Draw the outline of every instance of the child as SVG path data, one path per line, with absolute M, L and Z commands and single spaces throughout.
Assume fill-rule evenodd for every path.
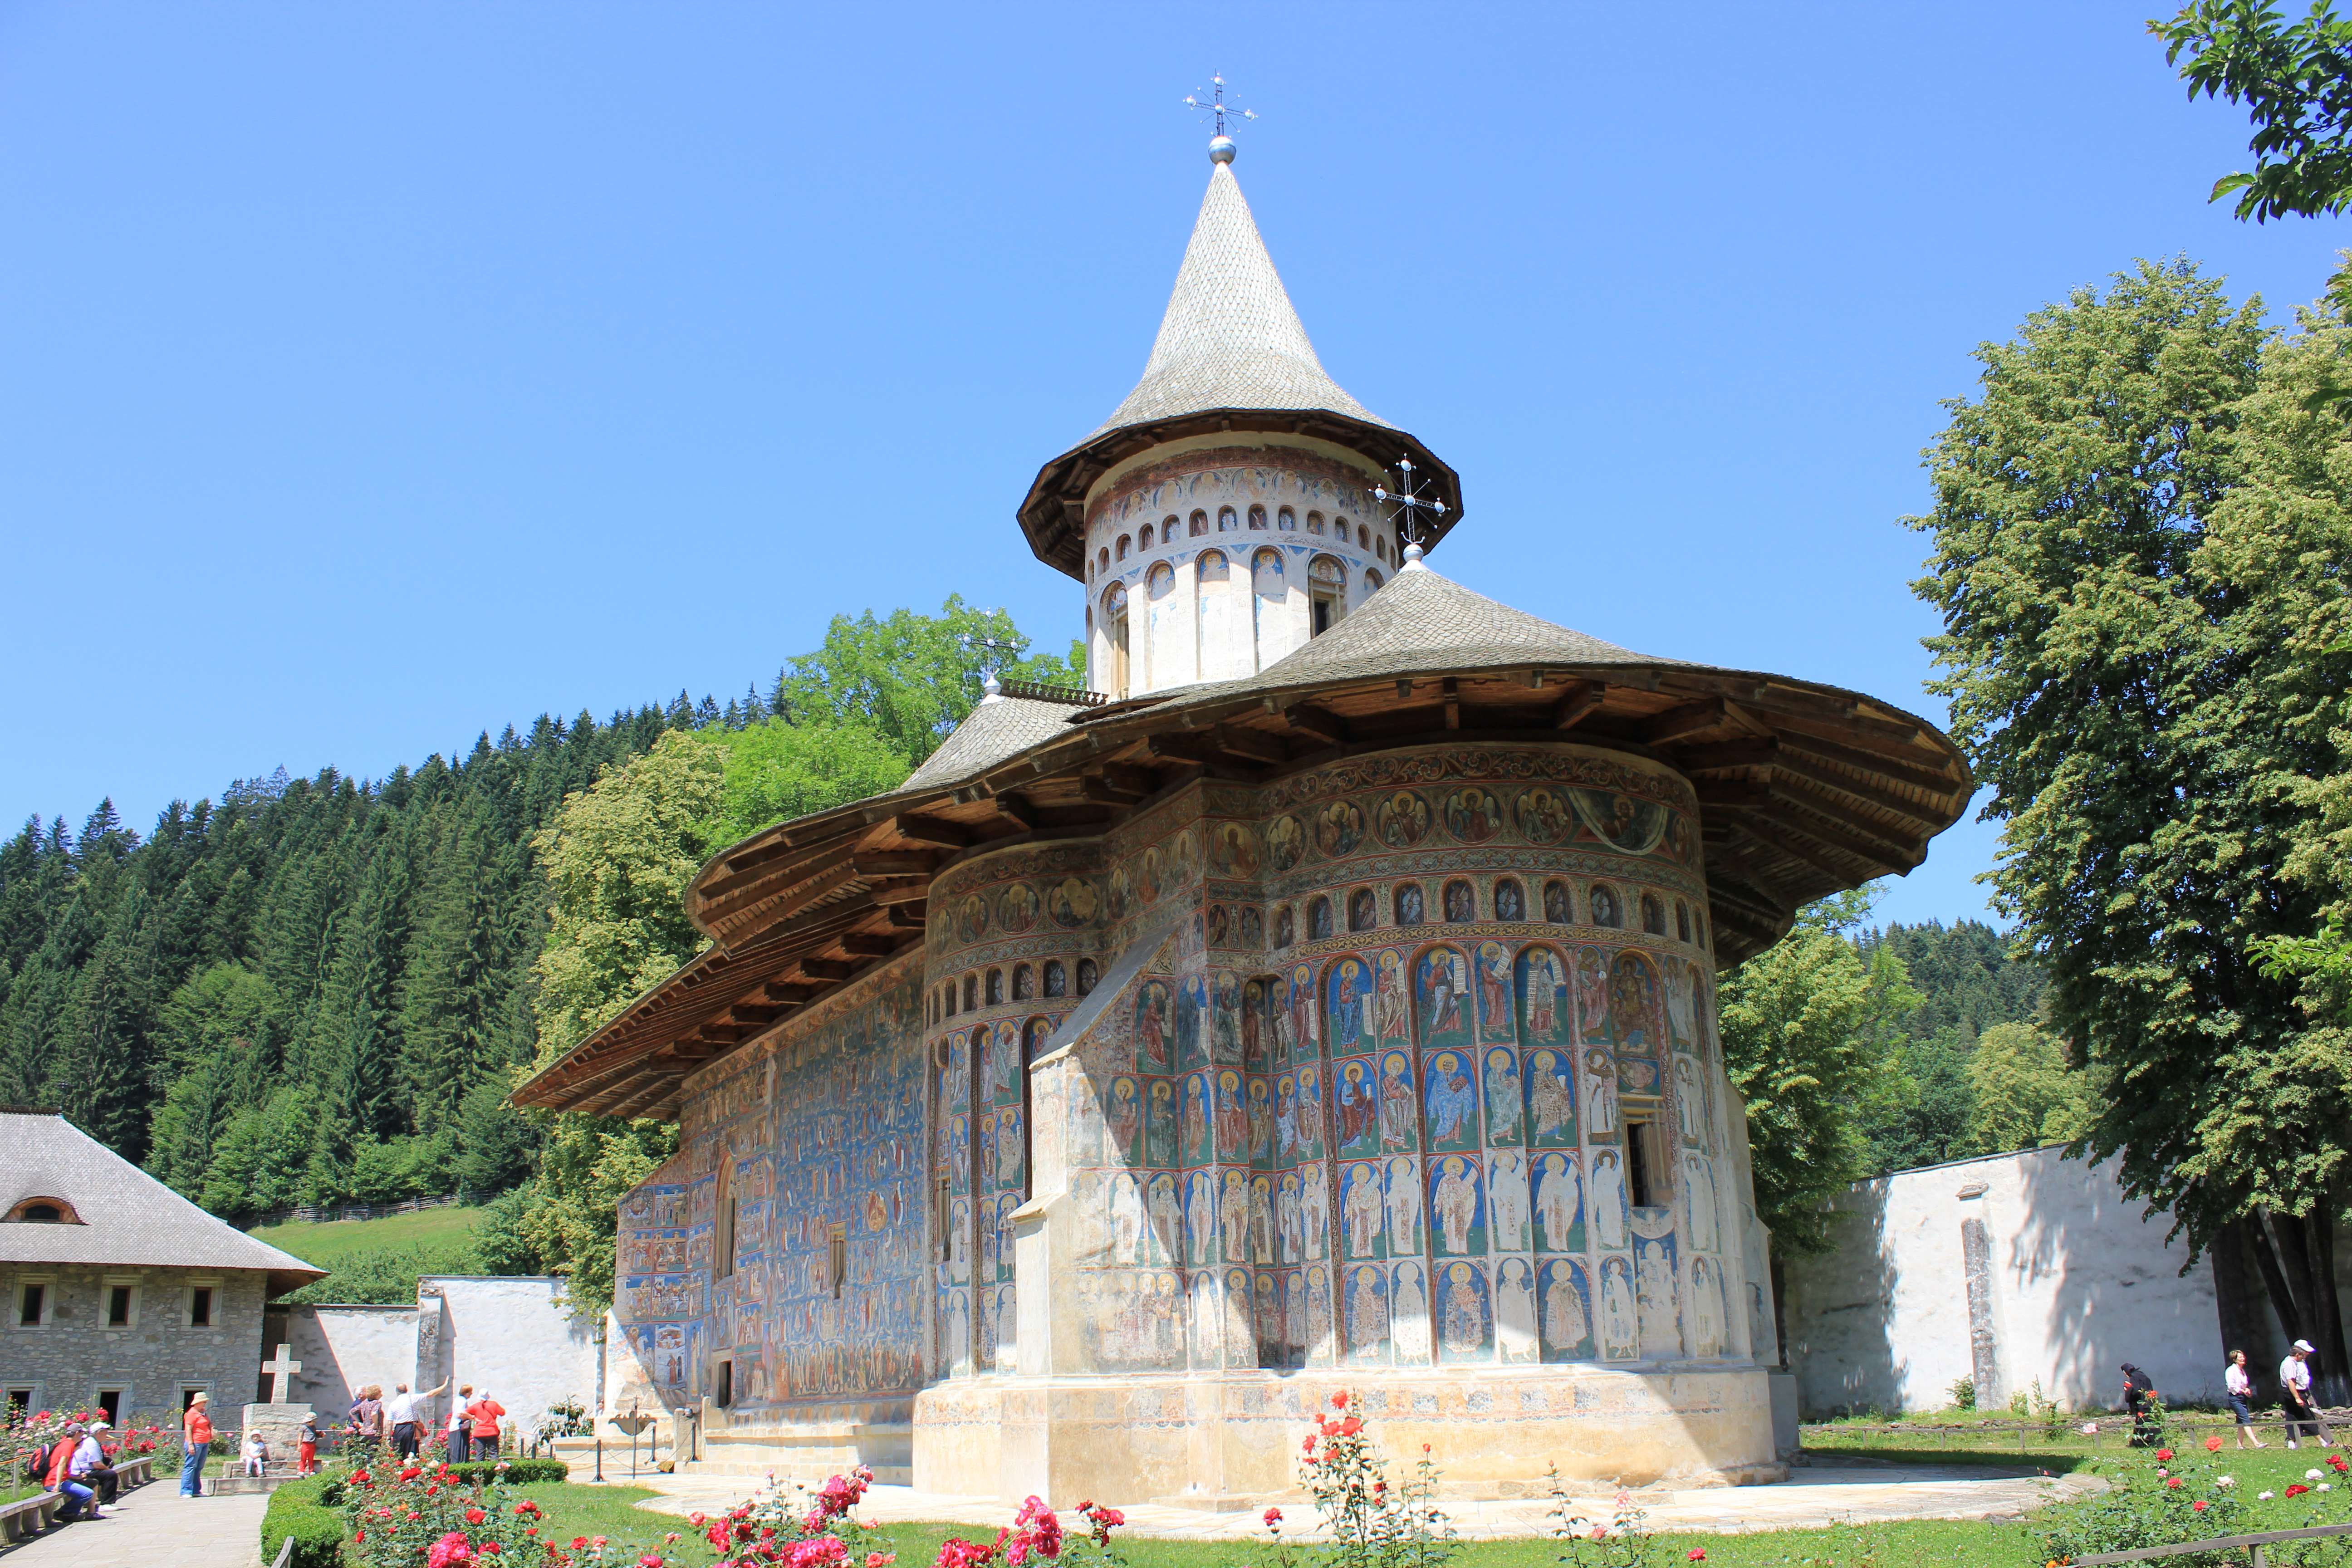
M 298 1468 L 299 1474 L 306 1478 L 317 1470 L 317 1447 L 319 1441 L 319 1430 L 314 1416 L 305 1419 L 299 1430 Z
M 242 1449 L 244 1473 L 249 1477 L 259 1478 L 264 1475 L 268 1458 L 268 1450 L 266 1443 L 257 1432 L 247 1436 Z

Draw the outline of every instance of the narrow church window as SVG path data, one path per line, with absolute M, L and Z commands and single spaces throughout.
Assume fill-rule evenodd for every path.
M 835 1299 L 840 1299 L 846 1278 L 846 1237 L 845 1226 L 837 1224 L 832 1226 L 829 1237 L 828 1258 L 829 1279 L 831 1293 Z
M 1264 506 L 1253 504 L 1249 509 L 1247 515 L 1247 524 L 1250 530 L 1264 531 L 1268 527 L 1266 511 Z
M 1368 888 L 1358 889 L 1350 896 L 1349 912 L 1349 924 L 1350 931 L 1360 931 L 1374 929 L 1377 923 L 1377 901 L 1373 890 Z
M 214 1287 L 206 1286 L 191 1287 L 189 1300 L 188 1326 L 194 1328 L 211 1327 L 213 1322 Z
M 1107 571 L 1110 563 L 1109 551 L 1106 546 L 1098 552 L 1098 569 Z
M 1692 918 L 1694 938 L 1696 945 L 1705 948 L 1707 944 L 1706 928 L 1704 912 L 1699 910 L 1694 910 Z
M 1456 880 L 1446 884 L 1444 889 L 1444 909 L 1445 921 L 1454 923 L 1464 923 L 1475 921 L 1476 917 L 1475 892 L 1467 881 Z
M 1286 948 L 1294 944 L 1296 939 L 1294 912 L 1291 907 L 1285 905 L 1277 912 L 1276 921 L 1276 947 Z
M 1278 509 L 1276 514 L 1276 531 L 1296 531 L 1297 525 L 1297 515 L 1292 508 L 1285 506 Z
M 1058 960 L 1048 960 L 1044 966 L 1044 994 L 1050 999 L 1065 996 L 1066 990 L 1066 973 L 1064 963 Z
M 1310 635 L 1320 635 L 1339 620 L 1345 613 L 1345 570 L 1338 561 L 1328 556 L 1318 556 L 1309 563 L 1308 581 L 1310 605 Z
M 978 1005 L 978 976 L 976 973 L 967 974 L 963 979 L 963 1010 L 968 1012 L 976 1009 Z
M 731 1277 L 735 1271 L 735 1236 L 737 1217 L 737 1200 L 732 1190 L 732 1161 L 723 1161 L 719 1169 L 716 1184 L 713 1278 L 723 1279 Z
M 1131 542 L 1130 536 L 1121 535 L 1116 543 L 1116 558 L 1123 563 L 1129 557 Z
M 721 1408 L 730 1408 L 733 1402 L 733 1362 L 730 1359 L 715 1363 L 715 1379 L 714 1404 Z
M 1690 915 L 1687 905 L 1678 900 L 1675 904 L 1675 918 L 1677 940 L 1686 944 L 1691 941 Z
M 107 1327 L 129 1327 L 132 1320 L 133 1288 L 128 1285 L 114 1284 L 108 1287 Z
M 1089 994 L 1094 987 L 1097 977 L 1097 967 L 1092 959 L 1081 959 L 1077 964 L 1076 980 L 1077 994 L 1082 997 Z
M 1357 527 L 1357 542 L 1360 549 L 1369 551 L 1370 544 L 1370 530 L 1360 523 Z M 1340 526 L 1344 529 L 1346 520 L 1340 520 Z
M 1425 918 L 1424 894 L 1418 883 L 1408 883 L 1398 888 L 1394 896 L 1394 912 L 1395 923 L 1400 926 L 1414 926 L 1423 923 Z
M 952 1261 L 953 1243 L 952 1233 L 951 1177 L 942 1173 L 935 1183 L 933 1214 L 934 1231 L 938 1238 L 939 1261 L 945 1263 Z
M 119 1426 L 121 1418 L 122 1390 L 118 1387 L 99 1390 L 96 1402 L 110 1426 Z
M 1329 938 L 1333 933 L 1333 914 L 1329 899 L 1318 896 L 1311 901 L 1308 907 L 1309 941 Z
M 1204 510 L 1197 510 L 1190 514 L 1188 532 L 1192 536 L 1205 535 L 1208 531 L 1208 515 Z
M 1001 1005 L 1004 1000 L 1003 971 L 991 968 L 986 974 L 985 992 L 987 1005 Z
M 1238 515 L 1234 508 L 1227 505 L 1219 509 L 1217 522 L 1218 532 L 1235 531 L 1239 526 Z
M 1307 531 L 1317 534 L 1322 534 L 1325 531 L 1324 518 L 1319 511 L 1310 510 L 1307 516 Z
M 1146 525 L 1139 531 L 1139 549 L 1147 552 L 1152 547 L 1153 538 L 1153 531 L 1150 525 Z
M 1013 972 L 1012 993 L 1014 1001 L 1031 1000 L 1034 994 L 1034 975 L 1031 967 L 1026 963 L 1016 965 Z
M 25 1282 L 19 1287 L 18 1306 L 18 1323 L 20 1327 L 35 1327 L 43 1325 L 47 1321 L 47 1287 L 45 1282 Z
M 1384 580 L 1382 574 L 1376 569 L 1367 569 L 1365 576 L 1368 594 L 1377 592 L 1382 584 Z
M 1627 1116 L 1624 1125 L 1627 1145 L 1626 1171 L 1631 1205 L 1635 1207 L 1664 1207 L 1672 1203 L 1670 1168 L 1665 1161 L 1670 1144 L 1649 1113 Z
M 1526 917 L 1525 900 L 1520 885 L 1514 879 L 1498 881 L 1496 890 L 1496 917 L 1498 921 L 1513 922 L 1524 921 Z
M 1127 590 L 1123 584 L 1114 583 L 1103 598 L 1104 626 L 1109 666 L 1106 689 L 1115 697 L 1125 697 L 1128 691 L 1129 662 L 1129 623 Z
M 1592 924 L 1616 929 L 1622 924 L 1615 895 L 1606 886 L 1595 885 L 1590 893 Z
M 1573 921 L 1570 895 L 1565 883 L 1556 879 L 1546 882 L 1544 889 L 1545 919 L 1551 923 L 1569 924 Z
M 1659 900 L 1652 894 L 1644 893 L 1641 900 L 1642 923 L 1645 933 L 1661 936 L 1665 935 L 1665 923 L 1663 907 Z

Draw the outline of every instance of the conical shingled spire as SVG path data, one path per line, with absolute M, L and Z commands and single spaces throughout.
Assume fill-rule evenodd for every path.
M 1323 368 L 1276 271 L 1228 162 L 1218 161 L 1213 171 L 1173 290 L 1143 376 L 1111 417 L 1088 437 L 1171 417 L 1221 409 L 1325 410 L 1391 429 L 1330 379 Z

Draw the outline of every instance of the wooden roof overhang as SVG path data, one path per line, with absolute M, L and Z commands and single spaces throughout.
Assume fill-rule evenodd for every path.
M 1445 503 L 1441 521 L 1423 527 L 1423 545 L 1433 548 L 1459 520 L 1463 503 L 1459 475 L 1412 434 L 1329 410 L 1220 408 L 1136 424 L 1100 433 L 1044 466 L 1017 510 L 1018 520 L 1038 560 L 1081 582 L 1086 581 L 1086 497 L 1105 473 L 1150 449 L 1192 437 L 1226 432 L 1292 434 L 1320 439 L 1359 452 L 1387 470 L 1402 457 L 1411 458 L 1416 476 L 1425 483 L 1425 498 Z
M 1931 724 L 1868 697 L 1773 676 L 1664 663 L 1588 665 L 1515 663 L 1337 679 L 1271 689 L 1201 686 L 1075 711 L 1067 731 L 939 787 L 900 791 L 767 828 L 714 858 L 688 889 L 688 913 L 714 944 L 515 1093 L 516 1103 L 618 1116 L 675 1116 L 683 1079 L 921 940 L 931 877 L 965 852 L 1018 838 L 1098 834 L 1168 791 L 1202 777 L 1256 783 L 1354 753 L 1435 742 L 1569 740 L 1661 760 L 1688 776 L 1696 793 L 1717 964 L 1727 967 L 1777 942 L 1803 902 L 1921 864 L 1929 840 L 1964 811 L 1974 784 L 1958 749 Z

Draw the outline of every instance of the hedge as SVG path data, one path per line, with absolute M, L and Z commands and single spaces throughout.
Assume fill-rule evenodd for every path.
M 271 1493 L 261 1526 L 261 1555 L 264 1564 L 273 1564 L 286 1538 L 292 1537 L 295 1542 L 289 1568 L 339 1568 L 345 1525 L 340 1511 L 344 1472 L 331 1472 L 282 1484 Z
M 568 1478 L 568 1467 L 565 1461 L 556 1458 L 509 1458 L 503 1461 L 503 1476 L 497 1461 L 477 1461 L 447 1467 L 468 1485 L 480 1481 L 499 1481 L 513 1486 L 565 1481 Z

